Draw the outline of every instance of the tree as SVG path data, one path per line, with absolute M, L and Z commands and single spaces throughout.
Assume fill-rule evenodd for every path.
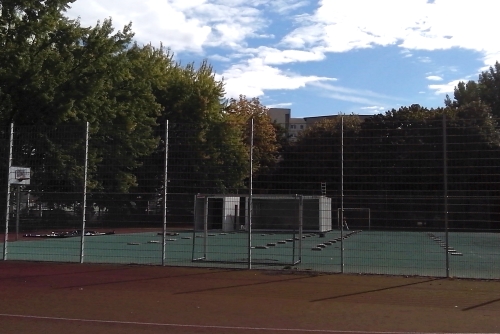
M 83 184 L 83 153 L 85 134 L 85 122 L 90 122 L 91 144 L 89 154 L 89 190 L 96 192 L 126 192 L 137 183 L 134 171 L 139 165 L 139 158 L 152 152 L 158 142 L 152 131 L 160 108 L 153 93 L 150 78 L 154 70 L 141 48 L 132 44 L 133 35 L 130 25 L 124 27 L 122 31 L 115 32 L 110 19 L 89 28 L 82 28 L 79 22 L 66 19 L 63 14 L 70 1 L 26 1 L 22 3 L 6 1 L 2 3 L 2 26 L 4 30 L 0 42 L 4 47 L 0 55 L 0 118 L 5 127 L 14 121 L 19 140 L 15 142 L 15 163 L 32 167 L 35 184 L 40 191 L 39 196 L 60 193 L 59 197 L 52 197 L 51 201 L 72 203 L 79 198 Z M 64 137 L 56 133 L 65 127 L 73 129 Z M 37 129 L 28 129 L 24 127 L 35 124 Z
M 68 109 L 68 105 L 54 103 L 49 105 L 53 98 L 54 89 L 65 79 L 58 72 L 64 72 L 67 62 L 62 59 L 74 45 L 75 37 L 83 32 L 76 23 L 66 20 L 62 14 L 72 1 L 48 1 L 42 2 L 33 0 L 24 2 L 14 1 L 2 1 L 0 24 L 0 44 L 3 48 L 0 57 L 0 111 L 2 119 L 9 123 L 13 121 L 32 123 L 44 117 L 49 117 L 53 119 Z M 50 107 L 50 114 L 42 107 Z
M 198 68 L 193 64 L 183 65 L 171 61 L 170 53 L 160 49 L 155 51 L 162 73 L 161 79 L 155 83 L 153 90 L 157 101 L 161 106 L 161 113 L 157 119 L 157 125 L 154 129 L 157 137 L 161 138 L 160 143 L 154 153 L 143 158 L 143 166 L 140 170 L 142 177 L 138 191 L 142 193 L 159 194 L 150 196 L 160 198 L 163 188 L 163 179 L 166 135 L 165 125 L 168 120 L 168 197 L 170 218 L 178 220 L 192 219 L 192 196 L 197 193 L 234 193 L 245 187 L 243 182 L 249 171 L 248 156 L 243 139 L 244 134 L 242 128 L 234 125 L 224 110 L 223 100 L 224 94 L 224 82 L 216 80 L 211 66 L 205 61 Z
M 460 81 L 454 91 L 454 100 L 451 100 L 448 95 L 445 100 L 445 105 L 449 107 L 453 107 L 457 108 L 473 102 L 481 102 L 490 107 L 493 116 L 500 117 L 500 63 L 496 62 L 494 66 L 490 67 L 488 71 L 484 71 L 480 74 L 477 82 L 471 80 L 466 83 Z
M 179 64 L 175 64 L 167 69 L 166 83 L 156 89 L 157 101 L 162 105 L 162 112 L 157 122 L 159 124 L 158 133 L 164 138 L 163 126 L 168 119 L 169 125 L 169 163 L 170 167 L 169 174 L 173 176 L 170 187 L 177 185 L 182 189 L 190 189 L 194 192 L 226 192 L 240 186 L 241 177 L 228 175 L 232 173 L 241 174 L 243 157 L 235 140 L 239 136 L 238 129 L 231 128 L 223 115 L 221 101 L 224 94 L 223 84 L 215 79 L 212 67 L 204 62 L 196 69 L 192 63 L 184 67 Z M 231 152 L 240 155 L 235 160 L 227 156 Z M 224 180 L 223 173 L 227 173 L 227 180 Z
M 496 62 L 494 66 L 489 68 L 489 71 L 485 71 L 480 74 L 478 82 L 479 89 L 481 102 L 482 102 L 489 106 L 491 109 L 492 114 L 496 117 L 500 117 L 500 63 Z
M 460 81 L 454 89 L 454 99 L 453 102 L 447 94 L 444 104 L 448 107 L 458 107 L 475 101 L 479 101 L 481 99 L 480 96 L 479 88 L 476 82 L 471 80 L 466 83 Z
M 0 3 L 0 118 L 1 130 L 4 134 L 1 148 L 3 157 L 0 162 L 2 169 L 2 175 L 6 175 L 7 169 L 8 139 L 11 121 L 20 124 L 54 124 L 56 118 L 69 109 L 68 105 L 64 103 L 53 103 L 54 97 L 54 90 L 63 80 L 60 73 L 67 64 L 57 55 L 61 55 L 62 41 L 66 41 L 72 33 L 81 33 L 77 25 L 63 18 L 62 14 L 72 1 L 7 1 Z M 30 143 L 16 141 L 17 148 L 14 152 L 14 163 L 31 166 L 36 170 L 36 166 L 27 163 L 26 159 L 33 158 L 34 146 L 41 148 L 47 141 L 43 139 L 31 138 Z M 64 158 L 66 154 L 60 154 L 59 158 Z M 1 178 L 0 184 L 4 184 L 4 178 Z M 30 136 L 25 132 L 25 140 Z M 42 150 L 36 150 L 38 155 Z
M 443 167 L 445 157 L 443 143 L 443 115 L 446 115 L 447 164 L 448 168 L 446 178 L 448 186 L 450 227 L 482 227 L 478 221 L 488 221 L 491 215 L 496 215 L 495 209 L 487 203 L 499 194 L 495 190 L 496 174 L 492 168 L 498 158 L 500 140 L 496 129 L 497 123 L 492 117 L 489 107 L 479 102 L 473 102 L 462 106 L 433 109 L 423 108 L 417 105 L 389 111 L 384 115 L 378 115 L 368 119 L 362 124 L 357 161 L 360 163 L 357 182 L 367 188 L 359 190 L 358 196 L 367 198 L 377 209 L 372 217 L 374 224 L 389 227 L 415 226 L 415 221 L 425 221 L 431 226 L 439 228 L 444 226 L 443 203 L 445 177 Z
M 238 99 L 230 99 L 225 109 L 226 114 L 228 121 L 242 133 L 241 139 L 245 149 L 245 154 L 249 156 L 251 137 L 251 123 L 253 119 L 253 174 L 255 178 L 268 173 L 275 168 L 279 157 L 280 147 L 277 127 L 273 125 L 267 112 L 268 108 L 261 104 L 258 98 L 247 99 L 245 95 L 240 95 Z
M 328 183 L 328 192 L 330 196 L 338 194 L 340 187 L 341 145 L 342 141 L 342 127 L 346 139 L 345 143 L 351 145 L 356 139 L 355 135 L 359 130 L 361 121 L 357 115 L 349 115 L 320 121 L 302 131 L 296 141 L 291 143 L 289 147 L 283 152 L 279 166 L 273 176 L 275 191 L 293 194 L 320 195 L 320 184 L 324 182 Z
M 362 125 L 356 158 L 357 164 L 357 196 L 364 199 L 367 207 L 375 207 L 373 218 L 374 225 L 389 227 L 414 226 L 416 220 L 421 221 L 430 221 L 438 210 L 433 204 L 440 205 L 435 199 L 442 194 L 443 139 L 442 134 L 442 110 L 428 109 L 416 104 L 407 107 L 389 110 L 385 114 L 377 115 L 367 119 Z
M 497 222 L 499 215 L 496 202 L 500 196 L 500 192 L 497 186 L 500 182 L 497 171 L 497 163 L 500 158 L 500 134 L 498 130 L 498 122 L 492 115 L 491 109 L 485 103 L 473 102 L 460 107 L 456 109 L 446 110 L 447 120 L 447 138 L 448 190 L 450 210 L 450 226 L 456 228 L 492 228 L 491 222 Z

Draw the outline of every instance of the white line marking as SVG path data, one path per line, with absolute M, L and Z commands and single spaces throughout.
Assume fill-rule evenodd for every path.
M 70 318 L 59 317 L 39 316 L 30 315 L 8 314 L 0 313 L 0 317 L 9 317 L 30 319 L 49 320 L 98 323 L 131 325 L 150 326 L 181 327 L 207 329 L 211 328 L 216 329 L 242 330 L 265 331 L 303 332 L 322 333 L 348 333 L 371 334 L 441 334 L 443 333 L 431 332 L 406 332 L 384 331 L 364 331 L 342 330 L 305 329 L 258 327 L 227 326 L 211 325 L 194 325 L 186 324 L 164 323 L 142 322 L 107 320 L 90 319 Z M 454 333 L 457 334 L 489 334 L 487 333 Z

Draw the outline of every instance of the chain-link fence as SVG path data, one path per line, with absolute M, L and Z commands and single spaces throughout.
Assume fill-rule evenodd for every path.
M 82 124 L 69 124 L 51 128 L 12 126 L 1 149 L 6 154 L 2 161 L 4 194 L 2 198 L 5 228 L 3 247 L 3 260 L 66 261 L 258 268 L 268 267 L 333 272 L 488 278 L 500 278 L 500 175 L 496 169 L 500 158 L 500 140 L 495 120 L 441 115 L 432 118 L 375 116 L 363 119 L 356 116 L 337 116 L 315 123 L 273 124 L 275 132 L 271 135 L 252 123 L 243 129 L 217 122 L 211 125 L 168 123 L 158 132 L 155 143 L 141 149 Z

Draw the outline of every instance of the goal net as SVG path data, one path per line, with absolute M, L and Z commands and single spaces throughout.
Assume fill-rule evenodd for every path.
M 273 265 L 294 265 L 301 262 L 301 250 L 304 216 L 304 197 L 297 195 L 260 195 L 256 196 L 242 195 L 205 195 L 197 194 L 195 198 L 193 236 L 192 260 L 197 261 L 230 263 Z
M 351 230 L 360 230 L 364 229 L 369 230 L 371 229 L 371 212 L 370 208 L 344 208 L 344 213 L 343 217 L 345 222 L 344 228 L 345 230 L 346 226 Z M 337 210 L 337 228 L 341 230 L 342 210 L 343 209 L 339 208 Z

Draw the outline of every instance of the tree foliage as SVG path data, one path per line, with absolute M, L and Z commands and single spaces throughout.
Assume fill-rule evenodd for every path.
M 300 133 L 296 141 L 292 142 L 283 153 L 278 168 L 273 176 L 275 188 L 286 193 L 297 194 L 319 195 L 321 190 L 321 182 L 329 183 L 329 195 L 336 194 L 340 187 L 341 148 L 342 138 L 342 128 L 346 137 L 346 142 L 351 142 L 356 140 L 355 134 L 359 131 L 361 122 L 358 116 L 353 115 L 325 119 L 313 124 Z
M 483 103 L 489 107 L 493 116 L 500 117 L 500 63 L 496 62 L 494 66 L 490 67 L 488 71 L 484 71 L 480 74 L 477 82 L 471 80 L 466 83 L 460 81 L 454 91 L 454 97 L 453 101 L 448 95 L 445 101 L 445 105 L 449 107 L 455 107 L 455 108 L 466 105 L 473 102 L 479 102 Z
M 140 46 L 134 43 L 131 25 L 127 25 L 120 31 L 115 31 L 110 19 L 98 23 L 93 27 L 82 27 L 79 21 L 66 19 L 64 12 L 72 1 L 55 0 L 51 1 L 2 1 L 0 45 L 0 116 L 3 138 L 7 138 L 11 121 L 15 123 L 16 131 L 14 159 L 17 165 L 31 166 L 40 197 L 51 193 L 61 193 L 60 197 L 52 196 L 51 201 L 59 203 L 79 201 L 84 172 L 85 124 L 89 122 L 90 132 L 88 189 L 91 193 L 91 201 L 108 208 L 115 206 L 119 212 L 121 203 L 138 202 L 140 197 L 158 198 L 163 186 L 166 129 L 165 125 L 168 120 L 170 191 L 179 193 L 194 192 L 231 192 L 243 188 L 249 172 L 247 130 L 244 126 L 244 113 L 228 112 L 224 101 L 224 83 L 216 79 L 212 67 L 205 61 L 197 67 L 193 64 L 182 65 L 174 61 L 169 50 L 162 47 Z M 260 142 L 256 151 L 257 160 L 256 169 L 261 170 L 273 164 L 272 150 L 275 141 L 262 139 L 270 127 L 264 125 L 255 139 Z M 260 124 L 265 124 L 262 106 L 255 102 L 253 114 Z M 72 130 L 62 134 L 64 128 Z M 124 195 L 132 191 L 136 194 Z
M 277 135 L 277 129 L 273 124 L 267 112 L 268 108 L 261 104 L 258 98 L 248 99 L 245 95 L 240 95 L 238 99 L 230 99 L 225 110 L 228 120 L 232 125 L 240 130 L 243 135 L 241 139 L 247 153 L 250 152 L 251 132 L 251 122 L 253 119 L 253 171 L 255 176 L 266 173 L 275 167 L 277 161 L 280 148 Z
M 16 137 L 14 160 L 16 164 L 32 167 L 34 180 L 44 196 L 51 192 L 74 194 L 74 196 L 62 195 L 57 199 L 52 196 L 52 200 L 63 202 L 75 201 L 83 186 L 83 173 L 85 138 L 85 123 L 90 122 L 91 145 L 89 149 L 89 189 L 95 191 L 109 191 L 126 192 L 137 183 L 133 170 L 140 165 L 137 159 L 152 152 L 157 142 L 152 132 L 159 110 L 159 106 L 151 89 L 150 76 L 155 71 L 144 50 L 133 43 L 133 35 L 130 25 L 124 27 L 122 31 L 115 32 L 111 20 L 105 20 L 94 27 L 82 28 L 79 22 L 66 19 L 63 15 L 70 1 L 39 1 L 11 2 L 2 2 L 2 26 L 4 30 L 0 42 L 4 47 L 0 55 L 0 117 L 4 130 L 14 121 Z M 68 133 L 61 134 L 64 127 L 73 129 Z
M 467 220 L 474 221 L 479 216 L 492 214 L 492 210 L 476 200 L 494 194 L 493 189 L 485 185 L 484 178 L 490 178 L 495 174 L 491 169 L 488 162 L 498 159 L 500 143 L 495 121 L 492 117 L 489 107 L 478 102 L 472 102 L 463 106 L 433 109 L 428 109 L 415 105 L 390 111 L 383 115 L 374 116 L 363 123 L 361 133 L 362 146 L 356 150 L 361 153 L 355 161 L 361 162 L 357 170 L 359 184 L 353 188 L 356 200 L 367 198 L 376 198 L 383 199 L 379 211 L 374 218 L 387 226 L 397 226 L 405 223 L 411 224 L 417 221 L 428 221 L 431 226 L 437 227 L 443 224 L 444 168 L 445 160 L 448 167 L 446 177 L 450 207 L 450 220 L 453 227 L 466 227 L 462 224 Z M 446 126 L 446 147 L 443 147 L 445 130 Z M 447 124 L 443 124 L 444 116 Z
M 165 126 L 168 121 L 169 170 L 171 177 L 170 190 L 181 189 L 190 189 L 194 192 L 225 192 L 240 186 L 241 176 L 245 169 L 244 157 L 239 139 L 241 134 L 228 123 L 222 111 L 221 101 L 224 95 L 223 83 L 215 79 L 212 67 L 204 61 L 197 69 L 192 63 L 184 67 L 177 63 L 164 64 L 165 76 L 163 81 L 154 88 L 155 99 L 161 106 L 161 112 L 157 120 L 156 134 L 165 142 Z M 163 166 L 163 148 L 159 147 L 151 163 L 157 166 Z M 158 169 L 159 175 L 163 173 Z

